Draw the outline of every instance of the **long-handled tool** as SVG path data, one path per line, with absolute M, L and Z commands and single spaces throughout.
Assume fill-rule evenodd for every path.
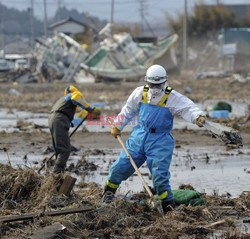
M 42 166 L 39 168 L 37 172 L 38 172 L 39 175 L 41 171 L 45 166 L 56 154 L 56 151 L 50 158 L 46 159 Z M 83 123 L 87 118 L 87 116 L 83 119 L 82 120 L 79 124 L 78 126 L 77 124 L 77 126 L 71 133 L 69 137 L 71 138 L 71 137 L 78 129 Z
M 234 145 L 238 147 L 242 146 L 243 145 L 242 141 L 242 137 L 240 135 L 238 131 L 226 126 L 222 125 L 218 123 L 213 122 L 206 120 L 204 124 L 204 127 L 211 132 L 212 132 L 213 135 L 220 139 L 226 144 Z
M 141 180 L 145 189 L 149 195 L 151 202 L 153 207 L 155 207 L 155 205 L 154 200 L 153 202 L 154 197 L 151 191 L 141 174 L 138 168 L 130 154 L 123 142 L 120 136 L 118 134 L 117 138 L 119 142 L 124 150 L 131 163 L 137 174 Z

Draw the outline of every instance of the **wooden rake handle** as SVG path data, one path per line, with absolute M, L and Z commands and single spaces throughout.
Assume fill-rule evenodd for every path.
M 141 180 L 145 189 L 149 195 L 151 199 L 153 199 L 153 195 L 151 191 L 141 174 L 138 168 L 130 154 L 123 142 L 120 136 L 118 134 L 117 139 L 121 145 L 130 161 L 137 174 Z

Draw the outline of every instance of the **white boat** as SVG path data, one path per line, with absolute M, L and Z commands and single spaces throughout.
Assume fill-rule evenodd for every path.
M 169 52 L 168 57 L 172 63 L 167 68 L 178 66 L 175 54 L 175 46 L 179 36 L 176 34 L 169 36 L 154 43 L 139 43 L 135 42 L 129 33 L 110 34 L 110 25 L 107 25 L 100 33 L 106 37 L 100 44 L 100 47 L 95 52 L 88 56 L 80 66 L 80 67 L 89 73 L 91 73 L 97 80 L 98 78 L 112 80 L 137 80 L 144 76 L 147 68 Z

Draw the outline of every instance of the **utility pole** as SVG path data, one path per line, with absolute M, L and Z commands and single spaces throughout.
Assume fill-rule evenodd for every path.
M 187 63 L 187 43 L 188 39 L 186 38 L 188 38 L 187 34 L 188 30 L 188 25 L 187 23 L 188 19 L 187 4 L 187 0 L 184 0 L 184 15 L 183 32 L 183 64 L 186 69 Z
M 57 3 L 57 16 L 56 20 L 59 21 L 60 20 L 59 11 L 61 8 L 61 2 L 62 4 L 61 0 L 58 0 Z
M 111 17 L 110 22 L 112 26 L 114 22 L 114 0 L 111 0 Z
M 30 14 L 30 18 L 31 29 L 30 31 L 31 35 L 30 37 L 31 45 L 33 48 L 34 42 L 34 0 L 31 0 L 31 5 Z
M 113 31 L 112 31 L 114 20 L 114 0 L 111 0 L 111 16 L 110 21 L 111 29 L 110 27 L 111 35 L 112 37 L 113 35 Z
M 141 35 L 144 35 L 144 25 L 143 27 L 144 19 L 144 0 L 140 0 L 140 8 L 141 22 Z
M 58 0 L 57 4 L 57 8 L 60 9 L 61 7 L 61 0 Z
M 5 46 L 4 31 L 4 24 L 3 9 L 2 11 L 3 6 L 1 2 L 1 0 L 0 1 L 1 8 L 0 13 L 0 36 L 2 36 L 1 43 L 3 44 L 1 44 L 0 53 L 2 52 L 1 51 L 3 51 L 2 53 L 4 54 L 1 56 L 1 53 L 0 55 L 0 57 L 2 57 L 4 58 L 5 54 Z
M 44 0 L 44 35 L 47 40 L 48 34 L 48 26 L 47 11 L 47 2 L 48 1 Z

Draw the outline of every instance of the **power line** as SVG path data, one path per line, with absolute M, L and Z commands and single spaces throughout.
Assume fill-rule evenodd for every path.
M 83 1 L 77 0 L 79 1 L 68 1 L 70 2 L 65 1 L 65 2 L 67 5 L 72 4 L 86 4 L 90 5 L 103 4 L 107 5 L 106 4 L 110 3 L 110 0 L 100 1 Z M 29 0 L 6 0 L 6 4 L 7 3 L 11 3 L 20 4 L 20 5 L 25 3 L 29 4 Z M 125 0 L 123 1 L 116 1 L 115 4 L 132 4 L 130 3 L 138 4 L 138 0 Z M 58 5 L 58 1 L 57 3 L 56 1 L 50 2 L 48 0 L 47 5 Z M 42 2 L 36 2 L 36 4 L 42 4 Z M 158 2 L 158 0 L 150 0 L 153 1 Z M 3 4 L 5 1 L 2 1 Z
M 2 47 L 3 53 L 4 54 L 5 49 L 5 45 L 4 30 L 4 26 L 5 28 L 3 18 L 3 12 L 2 14 L 3 9 L 1 7 L 0 14 L 0 18 L 1 22 L 0 23 L 0 34 L 1 32 L 0 36 L 2 36 L 1 39 L 1 44 L 2 42 L 1 46 L 2 45 L 0 49 L 0 51 Z M 1 0 L 0 0 L 0 4 L 1 4 Z
M 111 0 L 111 16 L 110 23 L 113 24 L 114 22 L 114 0 Z
M 187 59 L 187 36 L 188 38 L 187 34 L 188 30 L 187 31 L 188 26 L 188 22 L 187 17 L 188 19 L 187 12 L 188 12 L 187 7 L 187 0 L 184 0 L 184 19 L 183 19 L 184 21 L 183 26 L 184 24 L 183 37 L 183 59 L 184 67 L 186 67 Z
M 141 23 L 141 33 L 143 36 L 144 30 L 144 19 L 145 5 L 145 0 L 140 0 L 140 9 Z
M 126 14 L 127 20 L 131 21 L 132 16 L 138 18 L 138 13 L 135 12 L 138 7 L 140 13 L 139 17 L 141 17 L 141 24 L 142 32 L 144 27 L 148 28 L 146 21 L 150 19 L 152 14 L 146 12 L 149 7 L 155 12 L 155 5 L 157 8 L 161 1 L 157 0 L 92 0 L 94 1 L 86 0 L 87 1 L 81 0 L 71 0 L 73 1 L 67 0 L 47 0 L 47 4 L 50 15 L 52 11 L 51 9 L 58 9 L 65 4 L 67 8 L 75 8 L 78 10 L 84 6 L 82 5 L 89 5 L 87 12 L 91 12 L 95 15 L 101 17 L 99 16 L 105 14 L 105 18 L 107 18 L 108 14 L 107 8 L 102 7 L 103 4 L 110 6 L 111 1 L 114 1 L 116 7 L 113 11 L 113 18 L 115 14 L 121 18 L 121 16 Z M 9 3 L 13 3 L 22 4 L 23 8 L 25 3 L 27 3 L 27 6 L 31 6 L 28 3 L 32 0 L 2 0 L 2 2 Z M 34 5 L 35 3 L 36 8 L 42 9 L 42 5 L 44 0 L 34 0 Z M 92 5 L 97 5 L 95 4 L 101 5 L 101 7 L 92 9 Z M 131 6 L 136 4 L 138 6 L 135 8 Z M 77 4 L 79 6 L 73 6 Z M 145 16 L 148 18 L 145 20 Z M 41 11 L 39 13 L 41 16 Z M 146 5 L 150 4 L 150 6 Z

